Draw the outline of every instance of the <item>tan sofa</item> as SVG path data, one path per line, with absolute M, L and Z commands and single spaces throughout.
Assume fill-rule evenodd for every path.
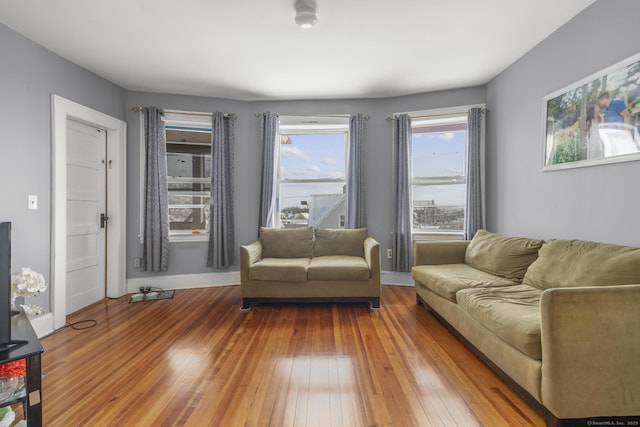
M 260 239 L 240 249 L 242 309 L 249 309 L 252 303 L 269 302 L 308 302 L 312 301 L 333 302 L 369 302 L 372 308 L 380 308 L 380 248 L 378 242 L 368 236 L 368 229 L 341 230 L 319 229 L 277 229 L 261 228 Z
M 617 425 L 599 422 L 637 423 L 640 415 L 640 248 L 573 240 L 553 240 L 546 242 L 530 239 L 505 237 L 480 230 L 472 241 L 446 242 L 420 242 L 415 244 L 413 276 L 418 300 L 429 308 L 488 364 L 544 414 L 548 425 Z

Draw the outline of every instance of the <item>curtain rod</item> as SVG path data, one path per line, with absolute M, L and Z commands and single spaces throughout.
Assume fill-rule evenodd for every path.
M 430 115 L 414 116 L 409 115 L 410 118 L 419 120 L 422 119 L 427 119 L 439 117 L 452 117 L 459 116 L 465 113 L 461 112 L 459 113 L 437 114 Z M 387 123 L 388 122 L 392 122 L 400 113 L 395 113 L 395 114 L 386 118 Z M 489 111 L 486 107 L 482 107 L 484 108 L 481 108 L 481 113 L 484 114 L 488 113 Z
M 279 114 L 279 116 L 300 117 L 308 117 L 331 118 L 348 118 L 351 116 L 347 114 L 343 115 L 334 115 L 312 114 Z M 253 115 L 257 118 L 261 117 L 263 113 L 259 113 L 257 112 Z M 370 118 L 370 115 L 364 115 L 363 117 L 367 122 Z
M 190 116 L 211 117 L 212 113 L 197 112 L 177 110 L 161 109 L 160 110 L 161 113 L 176 114 L 180 114 Z M 144 107 L 137 106 L 130 109 L 134 112 L 140 113 L 144 111 Z M 222 115 L 226 118 L 236 119 L 238 117 L 232 113 L 226 113 Z

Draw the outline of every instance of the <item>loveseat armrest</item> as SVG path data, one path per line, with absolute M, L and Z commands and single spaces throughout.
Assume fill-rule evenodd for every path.
M 364 244 L 364 249 L 365 259 L 370 270 L 372 279 L 380 282 L 381 267 L 380 250 L 380 244 L 376 240 L 369 236 L 365 239 Z
M 262 259 L 262 244 L 260 240 L 257 240 L 249 245 L 241 246 L 240 249 L 240 263 L 241 279 L 241 283 L 245 283 L 248 279 L 248 275 L 251 265 Z
M 414 266 L 425 265 L 461 264 L 464 263 L 466 250 L 471 241 L 440 241 L 414 242 Z
M 601 286 L 549 289 L 542 293 L 540 305 L 541 309 L 542 371 L 541 396 L 543 405 L 558 419 L 570 419 L 603 416 L 637 416 L 640 412 L 640 318 L 640 284 L 617 286 Z

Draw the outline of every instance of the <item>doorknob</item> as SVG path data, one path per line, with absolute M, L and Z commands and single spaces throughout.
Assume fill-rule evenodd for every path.
M 105 228 L 106 224 L 109 219 L 109 217 L 105 215 L 107 214 L 101 213 L 100 216 L 100 228 Z

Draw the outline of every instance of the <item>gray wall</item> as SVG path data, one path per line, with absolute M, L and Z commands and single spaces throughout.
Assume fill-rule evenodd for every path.
M 369 228 L 385 249 L 391 247 L 392 203 L 391 126 L 385 120 L 391 113 L 487 102 L 490 109 L 487 126 L 487 228 L 501 233 L 546 238 L 579 238 L 635 245 L 640 245 L 640 199 L 637 195 L 640 162 L 602 166 L 545 173 L 541 172 L 542 96 L 638 52 L 640 29 L 635 22 L 640 13 L 640 2 L 633 0 L 599 0 L 528 53 L 486 86 L 480 87 L 385 99 L 324 101 L 242 102 L 211 98 L 128 92 L 46 50 L 0 24 L 0 121 L 2 132 L 0 143 L 3 165 L 0 169 L 0 220 L 11 220 L 14 225 L 13 267 L 29 266 L 49 277 L 51 143 L 50 120 L 50 94 L 55 93 L 128 122 L 128 277 L 146 277 L 145 273 L 133 268 L 132 259 L 141 255 L 138 233 L 140 192 L 139 119 L 130 107 L 151 105 L 172 109 L 233 112 L 238 115 L 236 139 L 236 227 L 238 244 L 247 244 L 256 237 L 260 178 L 259 121 L 253 113 L 271 110 L 284 114 L 329 114 L 362 112 L 372 117 L 366 126 L 367 146 L 365 157 L 367 186 L 369 190 L 367 205 Z M 188 274 L 212 271 L 205 267 L 206 243 L 171 243 L 170 274 Z M 40 207 L 38 211 L 27 211 L 27 194 L 38 194 Z M 35 302 L 48 306 L 46 294 Z M 388 261 L 383 258 L 383 269 L 390 269 Z
M 275 111 L 281 114 L 346 114 L 361 112 L 372 117 L 366 124 L 365 174 L 368 191 L 367 204 L 368 225 L 371 235 L 378 239 L 384 249 L 391 247 L 392 213 L 392 165 L 391 124 L 384 119 L 394 113 L 483 103 L 485 99 L 485 87 L 470 88 L 388 99 L 319 101 L 242 102 L 210 98 L 129 92 L 126 99 L 129 144 L 128 157 L 128 257 L 127 278 L 150 277 L 133 266 L 133 258 L 141 256 L 141 246 L 138 238 L 140 215 L 139 205 L 140 197 L 139 115 L 130 110 L 135 106 L 155 106 L 170 109 L 194 111 L 220 111 L 234 113 L 238 116 L 236 124 L 236 162 L 235 166 L 236 190 L 236 233 L 238 246 L 249 243 L 257 238 L 261 156 L 260 145 L 259 120 L 253 115 L 257 112 Z M 186 274 L 212 272 L 206 266 L 207 244 L 202 242 L 194 243 L 175 242 L 171 244 L 169 274 Z M 383 269 L 390 270 L 390 263 L 383 257 Z
M 637 193 L 640 182 L 640 162 L 634 162 L 541 173 L 542 157 L 542 97 L 634 54 L 640 50 L 640 27 L 638 23 L 640 4 L 637 0 L 599 0 L 581 13 L 537 46 L 487 85 L 486 99 L 489 107 L 487 145 L 487 224 L 489 229 L 502 233 L 543 238 L 576 238 L 640 246 L 640 198 Z
M 51 94 L 56 94 L 121 119 L 125 118 L 125 93 L 122 89 L 43 48 L 0 23 L 0 160 L 0 220 L 13 222 L 12 245 L 12 264 L 14 272 L 26 266 L 44 274 L 48 284 L 50 267 L 51 179 Z M 39 195 L 39 209 L 33 212 L 27 209 L 27 194 Z M 35 298 L 30 298 L 28 302 L 49 308 L 48 292 Z

